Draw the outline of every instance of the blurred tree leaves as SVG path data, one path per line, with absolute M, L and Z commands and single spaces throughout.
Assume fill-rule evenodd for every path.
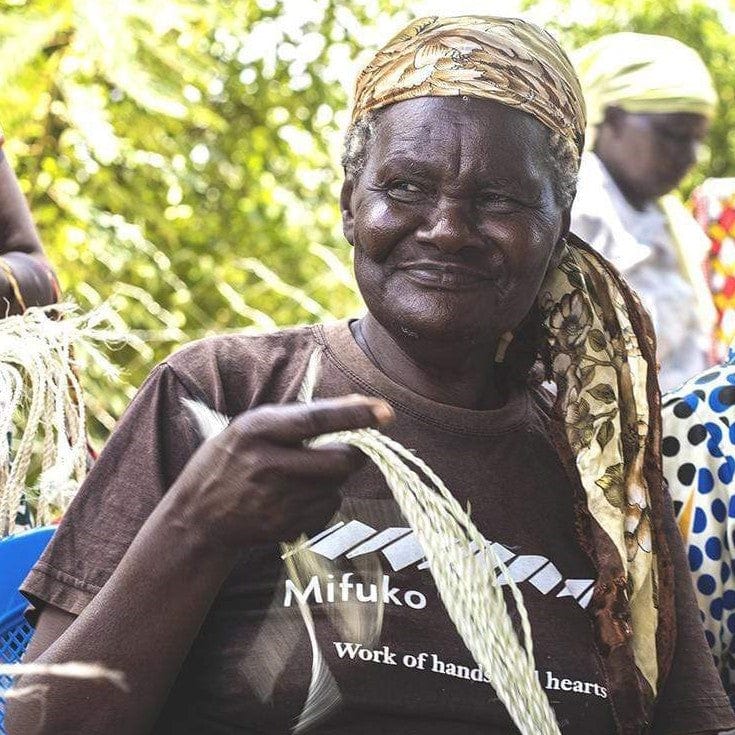
M 229 330 L 262 329 L 354 313 L 360 306 L 349 268 L 350 253 L 341 236 L 338 206 L 340 128 L 344 128 L 347 94 L 337 79 L 361 48 L 359 29 L 378 13 L 395 9 L 391 0 L 362 0 L 348 4 L 325 0 L 234 0 L 213 3 L 187 0 L 0 0 L 0 118 L 7 133 L 6 151 L 13 162 L 65 291 L 86 306 L 110 298 L 135 338 L 113 356 L 124 369 L 125 385 L 112 389 L 91 375 L 87 383 L 95 437 L 102 439 L 153 365 L 186 340 Z

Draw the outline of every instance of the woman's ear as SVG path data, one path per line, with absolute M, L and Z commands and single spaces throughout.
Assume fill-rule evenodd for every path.
M 354 179 L 352 175 L 347 174 L 341 189 L 340 200 L 340 206 L 344 236 L 349 243 L 354 246 L 354 216 L 352 208 L 352 196 L 354 189 Z

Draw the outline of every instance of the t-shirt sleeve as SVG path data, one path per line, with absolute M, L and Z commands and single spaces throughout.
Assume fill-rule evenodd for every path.
M 181 399 L 191 396 L 171 367 L 163 363 L 152 372 L 125 413 L 64 517 L 51 542 L 22 585 L 21 590 L 32 604 L 27 616 L 33 623 L 44 604 L 51 604 L 73 614 L 79 614 L 108 580 L 143 524 L 184 467 L 198 443 L 196 432 Z
M 664 525 L 674 564 L 675 596 L 677 619 L 677 641 L 671 670 L 657 703 L 653 735 L 688 735 L 692 733 L 717 732 L 735 727 L 735 718 L 714 665 L 708 644 L 705 639 L 698 608 L 696 602 L 681 538 L 675 523 L 672 510 L 668 510 Z M 671 502 L 667 495 L 666 508 L 670 508 Z

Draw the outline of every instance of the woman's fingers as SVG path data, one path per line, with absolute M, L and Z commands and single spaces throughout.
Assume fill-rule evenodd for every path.
M 340 431 L 382 426 L 392 421 L 394 414 L 389 404 L 383 400 L 356 395 L 318 400 L 308 404 L 300 404 L 263 406 L 244 413 L 234 419 L 231 426 L 242 438 L 268 440 L 279 443 L 292 444 L 324 434 Z
M 317 528 L 331 517 L 340 505 L 339 487 L 364 461 L 363 454 L 352 446 L 337 443 L 313 448 L 305 444 L 305 440 L 327 433 L 384 425 L 393 418 L 392 408 L 384 401 L 360 396 L 349 396 L 343 398 L 327 399 L 308 404 L 263 406 L 238 416 L 224 431 L 202 445 L 177 481 L 180 511 L 185 518 L 196 518 L 198 526 L 232 546 L 244 547 L 291 538 L 309 528 Z
M 327 483 L 338 483 L 362 466 L 366 457 L 356 448 L 342 444 L 335 444 L 317 448 L 297 448 L 274 445 L 263 449 L 248 461 L 253 479 L 266 481 L 280 478 L 287 486 L 289 478 L 297 482 L 304 480 L 308 482 L 322 480 Z

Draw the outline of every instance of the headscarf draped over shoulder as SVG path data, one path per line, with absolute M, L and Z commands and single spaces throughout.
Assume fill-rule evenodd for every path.
M 717 96 L 710 74 L 696 50 L 671 37 L 625 32 L 604 36 L 585 45 L 571 56 L 581 81 L 585 96 L 590 126 L 601 124 L 606 109 L 612 105 L 631 113 L 695 113 L 711 118 L 715 110 Z
M 581 150 L 583 145 L 585 125 L 584 101 L 579 82 L 567 55 L 547 31 L 521 19 L 484 16 L 461 16 L 448 18 L 430 17 L 415 20 L 384 46 L 358 77 L 352 121 L 357 121 L 369 112 L 397 102 L 424 96 L 465 96 L 493 100 L 522 110 L 570 140 Z

